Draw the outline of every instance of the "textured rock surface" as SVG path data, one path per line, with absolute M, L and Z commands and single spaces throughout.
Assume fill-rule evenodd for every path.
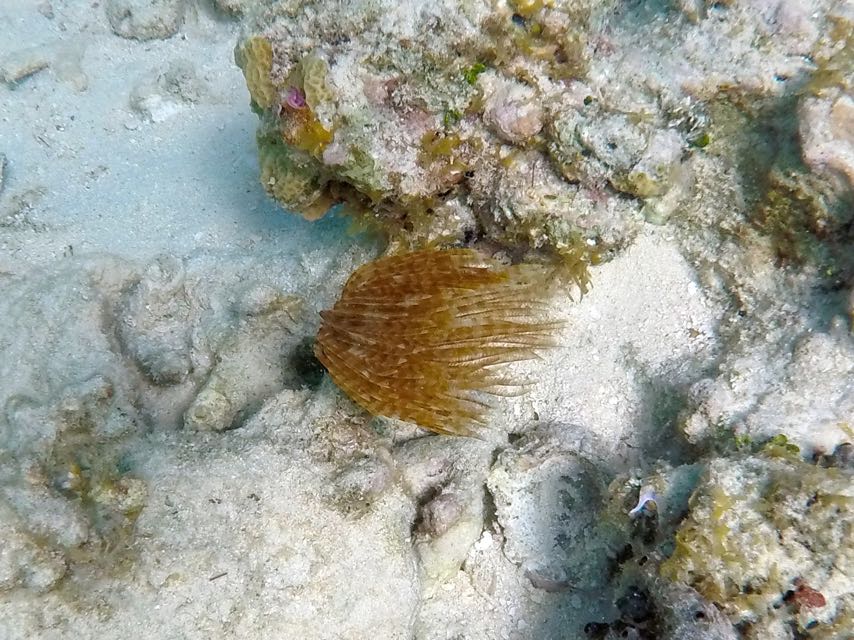
M 837 89 L 822 99 L 818 97 L 805 100 L 800 108 L 800 131 L 804 160 L 815 172 L 834 174 L 843 179 L 848 191 L 854 190 L 854 136 L 851 132 L 854 128 L 854 99 Z
M 24 566 L 30 589 L 54 589 L 35 600 L 20 591 L 4 595 L 1 603 L 5 638 L 33 637 L 52 626 L 83 637 L 119 637 L 144 625 L 150 628 L 196 629 L 205 634 L 218 634 L 229 629 L 238 634 L 262 632 L 267 636 L 362 637 L 372 632 L 388 638 L 405 638 L 418 596 L 415 561 L 408 540 L 407 499 L 394 488 L 377 497 L 370 511 L 355 519 L 324 499 L 324 487 L 336 475 L 335 466 L 298 451 L 300 424 L 280 424 L 279 411 L 286 405 L 299 416 L 306 399 L 297 394 L 279 399 L 272 414 L 262 412 L 246 430 L 205 445 L 176 433 L 159 434 L 134 449 L 129 463 L 147 485 L 147 505 L 134 526 L 133 562 L 119 576 L 89 575 L 85 568 L 76 570 L 60 585 L 50 571 L 63 575 L 63 565 L 56 567 L 11 537 L 11 558 Z M 281 439 L 264 427 L 271 418 L 280 428 Z M 328 404 L 316 413 L 334 415 L 334 405 Z M 207 594 L 186 601 L 186 593 Z M 50 610 L 50 621 L 39 613 Z M 42 509 L 52 506 L 42 499 Z M 366 574 L 374 578 L 366 585 Z
M 122 548 L 145 501 L 145 486 L 120 465 L 121 447 L 139 428 L 131 401 L 134 395 L 122 370 L 121 359 L 113 352 L 102 316 L 132 273 L 128 264 L 116 259 L 41 271 L 4 288 L 2 341 L 4 354 L 0 366 L 4 382 L 0 391 L 0 433 L 3 437 L 0 452 L 0 501 L 9 544 L 0 568 L 3 590 L 21 587 L 43 592 L 56 586 L 73 563 L 98 563 L 101 546 Z M 63 309 L 63 321 L 58 323 L 57 309 Z M 115 562 L 121 562 L 122 551 L 117 552 Z M 116 502 L 120 493 L 128 500 Z
M 40 47 L 31 47 L 4 54 L 6 55 L 0 60 L 0 81 L 13 85 L 36 73 L 45 69 L 50 65 L 51 59 L 49 53 Z
M 481 536 L 486 518 L 485 485 L 487 471 L 494 447 L 487 443 L 465 439 L 422 438 L 401 445 L 396 452 L 396 460 L 409 493 L 416 498 L 419 508 L 414 529 L 416 549 L 424 576 L 426 593 L 431 593 L 457 575 L 473 546 Z
M 659 224 L 681 209 L 703 179 L 727 170 L 732 188 L 749 190 L 756 181 L 735 157 L 714 153 L 724 106 L 755 114 L 777 110 L 787 121 L 795 118 L 791 105 L 807 85 L 800 124 L 804 160 L 828 179 L 811 189 L 816 199 L 826 197 L 843 218 L 832 226 L 845 234 L 845 204 L 832 204 L 851 195 L 835 183 L 849 173 L 845 125 L 851 88 L 844 43 L 851 17 L 845 3 L 826 1 L 807 12 L 796 1 L 656 4 L 470 2 L 458 11 L 439 1 L 414 9 L 408 3 L 355 3 L 337 29 L 328 29 L 323 6 L 282 0 L 254 13 L 236 53 L 260 118 L 259 137 L 263 185 L 286 208 L 314 218 L 335 202 L 347 201 L 349 212 L 380 224 L 395 241 L 412 246 L 434 241 L 484 241 L 575 257 L 583 246 L 590 261 L 630 242 L 644 218 Z M 787 187 L 773 203 L 771 216 L 799 216 L 797 189 Z M 288 95 L 304 93 L 319 82 L 320 98 L 296 107 Z M 804 221 L 800 234 L 816 232 L 814 222 Z M 306 85 L 308 67 L 320 69 Z M 785 229 L 783 221 L 767 226 L 771 231 Z M 739 136 L 733 129 L 720 136 Z
M 698 640 L 736 640 L 739 636 L 736 630 L 714 604 L 703 598 L 693 590 L 680 585 L 657 583 L 656 588 L 657 605 L 663 609 L 662 635 L 669 640 L 687 640 L 691 638 Z
M 838 326 L 836 330 L 827 334 L 806 335 L 784 345 L 758 345 L 746 352 L 732 351 L 721 365 L 719 378 L 702 380 L 692 387 L 699 408 L 685 419 L 685 429 L 689 438 L 696 441 L 711 437 L 722 431 L 761 442 L 779 434 L 784 435 L 808 453 L 830 451 L 840 442 L 851 437 L 848 419 L 854 412 L 854 387 L 850 384 L 854 370 L 854 345 L 846 327 Z M 778 359 L 772 354 L 781 352 L 783 356 Z M 764 393 L 756 393 L 759 388 L 765 388 Z
M 505 535 L 504 552 L 508 559 L 520 566 L 534 587 L 549 591 L 558 591 L 576 587 L 587 589 L 601 587 L 607 576 L 608 557 L 619 549 L 619 540 L 609 541 L 605 532 L 596 531 L 604 490 L 602 480 L 593 464 L 568 451 L 562 451 L 552 442 L 540 442 L 536 434 L 531 434 L 515 447 L 501 453 L 490 475 L 489 487 L 495 501 L 497 519 Z
M 187 60 L 180 60 L 173 63 L 162 72 L 153 72 L 144 76 L 140 80 L 130 96 L 130 105 L 133 110 L 153 122 L 161 122 L 178 114 L 185 107 L 199 102 L 204 98 L 207 89 L 206 82 L 197 75 L 194 65 Z
M 662 576 L 692 585 L 707 598 L 721 605 L 734 622 L 746 623 L 746 638 L 786 638 L 792 626 L 803 632 L 818 625 L 827 629 L 850 627 L 854 594 L 850 578 L 854 561 L 851 542 L 854 537 L 854 494 L 851 471 L 818 468 L 796 460 L 754 458 L 741 461 L 712 460 L 690 503 L 690 513 L 676 535 L 676 550 L 661 566 Z
M 173 36 L 180 27 L 184 16 L 186 0 L 107 0 L 105 6 L 106 14 L 112 29 L 117 35 L 127 38 L 141 40 L 161 39 Z
M 214 2 L 82 2 L 0 2 L 0 137 L 9 160 L 0 197 L 0 632 L 2 638 L 182 637 L 495 639 L 564 638 L 846 638 L 851 626 L 850 574 L 852 302 L 849 109 L 851 93 L 851 2 L 775 0 L 632 2 L 500 0 L 401 2 L 218 0 Z M 388 251 L 429 242 L 470 244 L 504 261 L 560 258 L 586 295 L 553 299 L 568 328 L 541 361 L 515 365 L 510 374 L 535 381 L 527 396 L 497 399 L 484 440 L 433 438 L 411 425 L 367 416 L 337 390 L 310 356 L 318 309 L 329 308 L 349 274 L 378 250 L 333 215 L 312 223 L 280 213 L 264 192 L 313 219 L 339 201 L 361 226 L 390 232 Z
M 257 7 L 262 6 L 270 0 L 215 0 L 213 2 L 217 9 L 231 16 L 240 17 Z

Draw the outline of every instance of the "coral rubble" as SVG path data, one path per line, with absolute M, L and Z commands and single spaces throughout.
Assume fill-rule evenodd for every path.
M 397 245 L 419 248 L 432 243 L 476 242 L 588 264 L 608 257 L 631 241 L 645 220 L 661 224 L 686 207 L 711 172 L 729 171 L 735 187 L 749 192 L 759 176 L 767 194 L 742 214 L 776 239 L 778 252 L 799 258 L 813 256 L 817 240 L 822 263 L 848 274 L 854 267 L 842 248 L 850 238 L 850 155 L 844 132 L 849 119 L 851 75 L 841 48 L 852 20 L 842 3 L 826 1 L 809 16 L 793 2 L 781 2 L 777 13 L 751 2 L 686 2 L 648 6 L 585 2 L 511 2 L 479 0 L 450 8 L 448 3 L 355 2 L 332 28 L 325 16 L 340 9 L 336 2 L 305 3 L 282 0 L 257 8 L 248 19 L 235 53 L 261 121 L 258 137 L 262 184 L 283 207 L 314 219 L 337 203 L 367 226 L 380 229 Z M 779 147 L 741 176 L 742 160 L 715 152 L 719 137 L 741 136 L 733 129 L 719 135 L 724 108 L 732 107 L 759 120 L 770 110 L 800 131 L 803 157 L 782 138 Z M 821 173 L 818 179 L 807 178 L 803 162 Z M 295 107 L 288 95 L 303 94 L 306 103 Z
M 723 608 L 733 621 L 741 624 L 748 638 L 785 637 L 786 629 L 795 627 L 803 634 L 814 628 L 819 635 L 835 627 L 846 628 L 854 618 L 854 590 L 849 579 L 854 569 L 854 495 L 851 471 L 817 467 L 800 461 L 759 457 L 745 460 L 712 460 L 689 503 L 690 513 L 676 533 L 674 553 L 661 565 L 661 574 L 673 581 L 686 583 Z

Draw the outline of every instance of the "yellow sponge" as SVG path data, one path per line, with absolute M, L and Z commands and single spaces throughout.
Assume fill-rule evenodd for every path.
M 260 180 L 267 193 L 286 208 L 299 213 L 309 219 L 319 218 L 327 211 L 332 202 L 331 198 L 326 194 L 325 183 L 316 169 L 308 162 L 298 162 L 284 143 L 268 137 L 259 137 L 258 141 L 260 174 Z
M 262 109 L 268 109 L 278 100 L 278 93 L 270 78 L 272 67 L 272 47 L 268 40 L 259 36 L 253 36 L 237 47 L 235 54 L 235 59 L 238 65 L 243 71 L 248 89 L 253 102 Z
M 303 59 L 301 63 L 303 79 L 303 88 L 308 106 L 313 110 L 316 110 L 317 106 L 333 99 L 334 95 L 330 89 L 326 81 L 328 70 L 328 66 L 325 59 L 315 54 L 310 54 Z

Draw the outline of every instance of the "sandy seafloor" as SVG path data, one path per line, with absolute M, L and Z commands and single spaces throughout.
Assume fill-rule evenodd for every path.
M 202 2 L 189 4 L 177 35 L 144 42 L 113 33 L 101 2 L 5 0 L 0 4 L 0 65 L 7 80 L 29 64 L 36 71 L 0 85 L 0 152 L 4 157 L 0 203 L 0 638 L 95 638 L 585 638 L 584 625 L 622 620 L 627 633 L 639 634 L 620 600 L 634 581 L 650 591 L 663 638 L 739 638 L 719 607 L 700 598 L 692 611 L 679 609 L 698 594 L 672 594 L 640 565 L 614 578 L 613 565 L 639 526 L 627 515 L 643 487 L 654 486 L 675 529 L 701 473 L 706 487 L 743 485 L 766 468 L 720 442 L 740 436 L 759 445 L 782 433 L 807 461 L 852 440 L 854 368 L 848 283 L 829 293 L 815 285 L 813 271 L 782 273 L 765 257 L 714 246 L 716 238 L 687 239 L 671 226 L 646 224 L 615 258 L 593 269 L 589 294 L 554 299 L 555 314 L 568 320 L 560 345 L 517 371 L 538 380 L 528 395 L 499 400 L 485 440 L 432 437 L 411 426 L 368 417 L 327 380 L 308 386 L 292 354 L 318 327 L 317 311 L 331 305 L 350 272 L 377 253 L 375 243 L 348 232 L 348 220 L 331 216 L 315 223 L 284 213 L 258 183 L 255 126 L 243 77 L 232 58 L 240 21 Z M 786 565 L 790 547 L 762 547 L 749 562 L 778 564 L 783 575 L 826 580 L 828 607 L 814 616 L 841 639 L 852 602 L 850 509 L 832 521 L 842 528 L 832 540 L 813 540 L 812 554 Z M 789 638 L 792 624 L 759 615 L 749 637 Z M 729 273 L 728 282 L 705 259 L 717 250 Z M 744 498 L 744 512 L 766 513 L 760 499 Z M 734 312 L 736 298 L 754 315 Z

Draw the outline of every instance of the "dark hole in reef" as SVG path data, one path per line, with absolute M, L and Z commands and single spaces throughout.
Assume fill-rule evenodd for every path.
M 847 281 L 842 276 L 841 270 L 839 273 L 839 277 L 834 278 L 829 276 L 821 282 L 815 285 L 814 289 L 822 293 L 830 294 L 840 292 L 847 288 Z M 851 232 L 846 224 L 843 228 L 841 235 L 846 236 L 850 236 Z
M 624 595 L 617 600 L 616 605 L 620 613 L 623 620 L 636 623 L 648 620 L 653 617 L 653 606 L 648 593 L 636 586 L 629 586 Z
M 326 369 L 323 366 L 314 354 L 314 337 L 307 337 L 300 341 L 291 353 L 288 359 L 289 366 L 293 369 L 297 376 L 299 386 L 313 388 L 319 387 Z
M 749 621 L 743 621 L 734 625 L 736 630 L 741 637 L 745 637 L 752 629 L 754 625 Z
M 619 637 L 625 638 L 628 637 L 629 630 L 629 626 L 619 621 L 612 624 L 612 631 L 619 633 Z
M 633 555 L 633 549 L 631 544 L 626 544 L 620 551 L 616 556 L 615 559 L 618 563 L 622 563 L 630 559 Z
M 702 620 L 706 619 L 706 615 L 705 612 L 701 611 L 696 611 L 693 616 L 695 620 Z
M 608 566 L 608 572 L 609 578 L 614 578 L 621 570 L 621 565 L 633 556 L 633 548 L 631 544 L 626 544 L 616 555 L 609 559 Z
M 633 539 L 639 539 L 645 545 L 650 545 L 655 542 L 658 526 L 658 517 L 657 513 L 644 513 L 633 521 L 632 533 Z
M 416 517 L 412 523 L 410 532 L 414 535 L 423 529 L 424 525 L 424 514 L 425 507 L 442 493 L 443 488 L 440 484 L 426 489 L 422 495 L 418 496 Z
M 583 631 L 586 635 L 595 640 L 603 639 L 610 629 L 610 624 L 605 622 L 590 622 L 584 625 Z

